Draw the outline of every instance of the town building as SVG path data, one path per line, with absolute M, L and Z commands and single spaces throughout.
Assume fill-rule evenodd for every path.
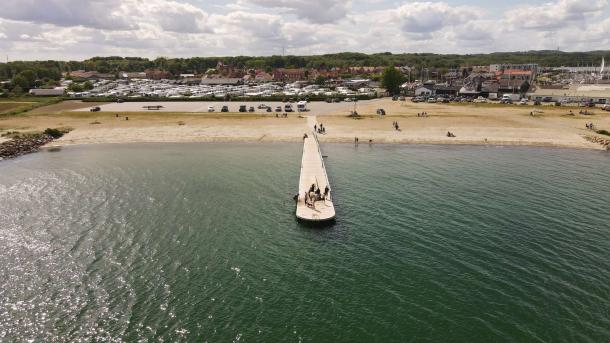
M 532 78 L 535 78 L 539 71 L 539 64 L 491 64 L 489 67 L 489 73 L 495 73 L 506 70 L 512 70 L 531 71 L 532 75 Z
M 30 89 L 28 93 L 34 96 L 63 96 L 65 92 L 65 88 L 61 87 L 57 87 L 57 88 L 50 89 L 46 88 L 42 88 Z
M 173 77 L 171 73 L 167 71 L 158 69 L 147 69 L 146 71 L 145 69 L 146 78 L 151 80 L 155 80 L 170 79 Z
M 307 71 L 303 68 L 295 69 L 279 68 L 273 71 L 273 78 L 275 81 L 286 82 L 292 82 L 302 80 L 307 80 Z
M 200 80 L 200 84 L 202 85 L 206 85 L 210 86 L 215 85 L 238 85 L 243 84 L 243 79 L 241 78 L 204 78 Z
M 76 82 L 92 81 L 96 81 L 102 79 L 114 79 L 116 75 L 107 73 L 100 73 L 96 71 L 74 70 L 76 71 L 71 71 L 64 74 L 64 77 L 69 78 Z
M 545 101 L 564 101 L 572 102 L 589 101 L 600 104 L 610 103 L 610 85 L 588 84 L 590 85 L 576 85 L 560 87 L 538 87 L 533 91 L 526 94 L 531 100 Z
M 423 97 L 431 96 L 435 94 L 433 86 L 421 86 L 416 88 L 414 93 L 416 97 L 418 97 L 425 96 Z

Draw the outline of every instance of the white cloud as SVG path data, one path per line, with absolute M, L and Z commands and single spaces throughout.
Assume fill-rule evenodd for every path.
M 539 5 L 534 5 L 520 6 L 506 13 L 506 22 L 517 28 L 536 30 L 550 30 L 585 25 L 593 19 L 597 18 L 603 13 L 607 6 L 608 0 L 591 0 L 587 1 L 579 0 L 558 0 L 560 1 L 546 3 Z
M 201 32 L 205 30 L 205 22 L 208 14 L 194 5 L 167 0 L 50 0 L 43 1 L 35 0 L 4 0 L 0 17 L 10 20 L 50 24 L 57 26 L 69 27 L 80 26 L 97 29 L 108 30 L 137 30 L 141 23 L 154 23 L 167 31 L 182 32 Z
M 211 5 L 205 9 L 195 4 L 206 6 L 207 0 L 185 2 L 185 0 L 4 0 L 0 12 L 0 47 L 14 59 L 80 59 L 98 55 L 172 56 L 267 55 L 282 53 L 284 47 L 289 54 L 317 54 L 344 51 L 371 52 L 416 52 L 467 53 L 540 49 L 553 49 L 559 46 L 573 50 L 602 49 L 610 44 L 610 21 L 607 17 L 607 0 L 594 0 L 588 3 L 576 0 L 557 0 L 546 4 L 519 6 L 506 12 L 498 12 L 484 6 L 466 6 L 434 1 L 419 1 L 394 4 L 386 0 L 380 0 L 373 6 L 368 2 L 363 8 L 361 0 L 346 1 L 332 0 L 234 0 L 221 6 Z
M 396 17 L 397 15 L 402 30 L 408 33 L 423 34 L 437 31 L 449 26 L 465 23 L 465 22 L 478 19 L 481 9 L 464 6 L 452 6 L 444 2 L 416 2 L 403 5 L 396 10 Z
M 83 26 L 104 29 L 129 29 L 132 25 L 121 14 L 118 10 L 121 4 L 121 0 L 94 0 L 90 1 L 72 0 L 49 0 L 45 1 L 29 0 L 4 0 L 2 4 L 2 11 L 0 11 L 0 17 L 17 21 L 24 21 L 36 23 L 45 23 L 60 26 Z
M 288 13 L 294 14 L 297 18 L 305 19 L 313 23 L 326 24 L 334 23 L 339 20 L 345 18 L 351 7 L 351 0 L 241 0 L 240 3 L 245 4 L 251 4 L 262 7 L 282 10 Z

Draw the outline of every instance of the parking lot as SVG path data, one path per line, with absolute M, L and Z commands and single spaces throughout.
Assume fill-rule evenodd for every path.
M 228 106 L 228 112 L 239 112 L 240 105 L 245 105 L 247 109 L 254 106 L 255 112 L 267 112 L 267 109 L 258 109 L 259 105 L 264 104 L 271 107 L 272 111 L 276 113 L 276 107 L 281 106 L 281 113 L 285 112 L 285 105 L 289 103 L 275 102 L 211 102 L 189 101 L 177 101 L 175 102 L 166 101 L 162 102 L 134 102 L 112 103 L 101 105 L 91 105 L 72 111 L 87 111 L 94 106 L 99 106 L 101 111 L 108 112 L 169 112 L 196 113 L 211 112 L 207 109 L 212 106 L 215 112 L 220 112 L 223 106 Z M 354 109 L 354 102 L 327 103 L 325 102 L 311 102 L 306 105 L 307 111 L 320 115 L 342 112 L 348 113 Z M 373 104 L 382 100 L 376 99 L 374 100 L 358 101 L 357 106 Z M 294 112 L 297 112 L 297 103 L 291 103 Z M 149 110 L 150 106 L 163 106 L 156 110 Z

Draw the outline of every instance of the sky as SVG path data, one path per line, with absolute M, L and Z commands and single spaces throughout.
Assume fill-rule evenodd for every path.
M 568 51 L 610 50 L 610 7 L 607 0 L 491 1 L 471 0 L 421 1 L 365 0 L 32 0 L 2 0 L 0 4 L 0 60 L 80 60 L 96 56 L 180 57 L 254 55 L 311 55 L 346 51 L 367 53 L 384 52 L 480 53 L 553 49 Z

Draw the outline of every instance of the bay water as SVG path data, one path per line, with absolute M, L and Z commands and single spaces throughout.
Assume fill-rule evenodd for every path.
M 293 342 L 609 342 L 610 334 L 610 154 L 596 151 L 523 147 L 323 144 L 337 215 L 336 222 L 319 228 L 296 221 L 292 196 L 297 192 L 302 145 L 289 143 L 235 144 L 147 144 L 72 146 L 0 162 L 0 342 L 94 341 L 99 342 Z

